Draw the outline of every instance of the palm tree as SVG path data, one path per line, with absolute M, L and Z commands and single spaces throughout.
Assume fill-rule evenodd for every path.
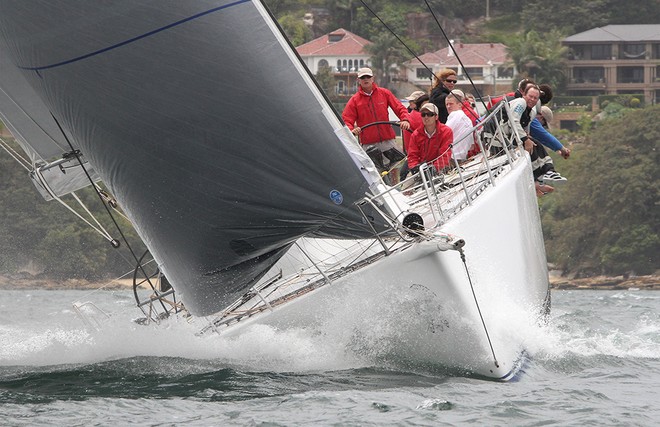
M 564 72 L 564 64 L 567 48 L 561 45 L 562 34 L 556 31 L 544 33 L 543 37 L 533 30 L 521 35 L 519 34 L 507 41 L 507 50 L 512 63 L 518 71 L 521 77 L 528 77 L 540 83 L 550 84 L 553 88 L 560 89 L 565 85 L 566 79 Z
M 329 2 L 331 6 L 347 15 L 348 13 L 348 23 L 349 29 L 352 33 L 354 30 L 354 20 L 357 9 L 361 3 L 360 0 L 333 0 Z M 341 25 L 345 24 L 345 22 Z
M 371 55 L 371 61 L 372 67 L 377 75 L 379 84 L 386 87 L 390 81 L 390 74 L 393 69 L 393 65 L 400 63 L 404 58 L 404 54 L 403 49 L 399 42 L 395 37 L 388 33 L 382 33 L 374 39 L 372 43 L 365 48 Z

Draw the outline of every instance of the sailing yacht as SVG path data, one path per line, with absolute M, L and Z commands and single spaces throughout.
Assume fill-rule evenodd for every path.
M 163 307 L 174 292 L 179 300 L 171 306 L 208 322 L 201 333 L 240 334 L 257 323 L 284 329 L 333 324 L 354 335 L 355 351 L 368 351 L 387 341 L 388 357 L 500 380 L 512 379 L 520 370 L 525 341 L 516 332 L 537 321 L 549 307 L 548 274 L 530 160 L 511 136 L 498 132 L 506 151 L 498 157 L 481 154 L 445 175 L 426 174 L 424 164 L 419 175 L 392 187 L 386 186 L 377 170 L 326 98 L 261 0 L 206 0 L 191 2 L 154 0 L 103 3 L 49 0 L 26 2 L 0 1 L 0 115 L 30 158 L 34 184 L 46 199 L 55 199 L 102 180 L 144 241 L 167 287 L 153 287 L 153 294 L 138 303 L 154 321 L 153 302 Z M 354 327 L 365 313 L 385 314 L 368 332 Z M 502 105 L 484 121 L 496 120 Z M 114 247 L 121 243 L 104 233 Z

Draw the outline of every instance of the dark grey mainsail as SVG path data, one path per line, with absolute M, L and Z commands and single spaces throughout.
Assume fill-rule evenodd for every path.
M 380 181 L 372 166 L 356 145 L 260 2 L 250 1 L 129 0 L 108 2 L 37 0 L 27 2 L 2 0 L 0 4 L 0 32 L 14 64 L 115 195 L 165 273 L 194 315 L 207 315 L 222 309 L 261 276 L 297 238 L 303 235 L 353 238 L 372 235 L 371 225 L 380 231 L 386 226 L 375 217 L 369 225 L 353 204 Z

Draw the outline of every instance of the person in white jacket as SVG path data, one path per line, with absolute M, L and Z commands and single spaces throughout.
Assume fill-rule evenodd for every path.
M 447 120 L 446 125 L 452 129 L 453 134 L 452 157 L 456 160 L 461 161 L 467 159 L 467 154 L 474 141 L 474 137 L 471 135 L 472 123 L 465 113 L 462 108 L 462 103 L 465 97 L 462 91 L 454 89 L 445 97 L 445 104 L 449 114 Z

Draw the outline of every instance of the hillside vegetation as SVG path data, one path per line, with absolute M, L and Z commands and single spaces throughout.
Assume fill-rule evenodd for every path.
M 585 276 L 596 274 L 651 274 L 660 268 L 660 154 L 660 105 L 641 109 L 631 109 L 601 122 L 587 137 L 585 143 L 573 145 L 573 153 L 568 161 L 555 160 L 556 167 L 569 178 L 569 182 L 549 197 L 543 197 L 542 218 L 549 259 L 565 271 L 573 271 Z
M 464 0 L 459 3 L 447 0 L 264 0 L 296 46 L 337 28 L 345 28 L 372 41 L 387 31 L 370 10 L 377 14 L 385 23 L 401 36 L 406 37 L 408 25 L 406 20 L 409 13 L 429 13 L 429 7 L 439 19 L 447 25 L 446 30 L 450 38 L 471 37 L 476 29 L 463 24 L 486 17 L 487 12 L 492 20 L 487 24 L 481 21 L 485 31 L 477 31 L 476 37 L 481 39 L 464 41 L 503 41 L 492 39 L 493 34 L 515 37 L 518 30 L 528 31 L 533 30 L 541 34 L 556 30 L 566 35 L 610 24 L 657 24 L 660 20 L 660 3 L 656 0 L 637 0 L 633 3 L 616 0 L 576 0 L 569 2 L 561 0 L 488 0 Z M 315 22 L 311 28 L 306 28 L 301 19 L 307 13 L 315 13 Z M 424 29 L 431 34 L 441 34 L 440 30 L 434 22 Z M 452 20 L 462 25 L 450 25 Z
M 18 165 L 4 150 L 0 151 L 0 219 L 0 275 L 13 275 L 20 272 L 44 275 L 54 279 L 83 278 L 92 280 L 118 277 L 134 268 L 135 263 L 125 243 L 117 249 L 56 201 L 46 202 L 39 194 L 30 181 L 27 171 Z M 78 193 L 80 197 L 100 221 L 110 234 L 120 240 L 120 236 L 100 201 L 90 188 Z M 128 222 L 115 213 L 114 215 L 138 257 L 145 251 L 144 246 Z M 71 196 L 65 196 L 64 201 L 73 202 Z M 17 149 L 18 144 L 11 144 Z

